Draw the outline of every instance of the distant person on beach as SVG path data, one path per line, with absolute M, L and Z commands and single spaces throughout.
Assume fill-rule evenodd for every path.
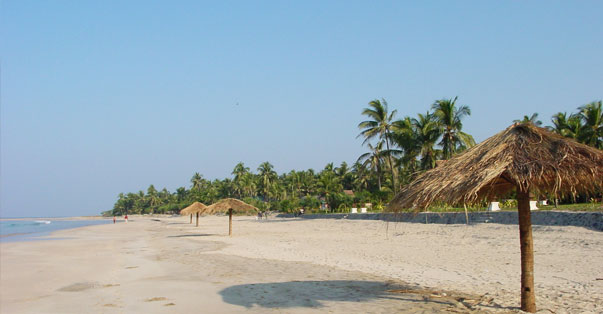
M 125 223 L 129 222 L 128 221 L 128 215 L 126 214 L 124 218 L 125 218 Z
M 114 225 L 116 222 L 116 218 L 114 215 L 113 220 Z

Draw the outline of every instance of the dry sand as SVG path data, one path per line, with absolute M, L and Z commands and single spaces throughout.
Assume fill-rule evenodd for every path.
M 227 237 L 227 217 L 202 217 L 198 229 L 188 223 L 188 217 L 132 217 L 130 223 L 91 226 L 52 233 L 49 240 L 0 244 L 0 313 L 7 313 L 267 313 L 302 313 L 315 312 L 360 313 L 509 312 L 518 312 L 520 264 L 517 226 L 492 224 L 450 225 L 406 223 L 387 223 L 379 221 L 312 219 L 273 219 L 257 221 L 252 217 L 234 217 L 234 237 Z M 603 280 L 596 280 L 603 277 L 603 233 L 578 227 L 550 227 L 534 226 L 536 303 L 541 313 L 603 313 Z

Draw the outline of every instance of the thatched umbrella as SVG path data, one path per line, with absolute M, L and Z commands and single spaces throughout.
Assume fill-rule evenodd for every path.
M 211 214 L 220 213 L 224 213 L 228 212 L 229 216 L 229 236 L 232 236 L 232 218 L 233 210 L 243 212 L 255 211 L 255 212 L 259 211 L 257 208 L 242 201 L 237 199 L 230 198 L 226 198 L 219 201 L 207 207 L 206 213 Z
M 202 203 L 198 202 L 194 202 L 194 203 L 187 207 L 181 210 L 180 214 L 183 215 L 189 215 L 190 213 L 190 223 L 192 223 L 192 214 L 196 214 L 196 225 L 198 228 L 199 222 L 199 215 L 207 210 L 207 206 Z
M 190 222 L 188 222 L 192 224 L 192 213 L 190 213 L 190 211 L 185 208 L 186 209 L 182 209 L 180 212 L 180 214 L 184 216 L 185 215 L 190 215 Z
M 405 208 L 411 208 L 417 211 L 427 207 L 436 200 L 451 204 L 472 203 L 509 192 L 514 189 L 517 193 L 521 256 L 521 309 L 530 312 L 536 312 L 533 276 L 533 248 L 530 205 L 530 193 L 551 193 L 556 196 L 600 192 L 603 185 L 603 151 L 576 142 L 529 123 L 514 125 L 418 177 L 395 196 L 389 206 L 392 211 L 400 211 Z

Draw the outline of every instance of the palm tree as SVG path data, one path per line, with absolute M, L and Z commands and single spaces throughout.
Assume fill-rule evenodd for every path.
M 512 122 L 517 123 L 525 123 L 529 122 L 532 123 L 537 126 L 541 126 L 542 125 L 542 121 L 538 120 L 538 113 L 534 113 L 530 116 L 524 115 L 523 119 L 521 120 L 515 120 Z
M 586 144 L 603 150 L 603 118 L 602 101 L 595 101 L 578 108 L 579 112 L 578 116 L 579 116 L 583 123 L 583 128 L 580 140 Z
M 241 185 L 241 180 L 245 175 L 249 173 L 249 168 L 244 166 L 243 162 L 239 162 L 235 167 L 231 173 L 235 176 L 233 182 L 233 188 L 238 195 L 240 199 L 243 193 L 243 188 Z
M 371 144 L 367 144 L 370 150 L 371 151 L 361 155 L 356 162 L 362 164 L 366 168 L 373 170 L 377 177 L 378 183 L 378 189 L 381 190 L 381 171 L 382 149 L 383 143 L 381 140 L 374 148 Z
M 396 191 L 396 181 L 390 147 L 390 142 L 392 130 L 392 122 L 397 110 L 394 110 L 390 113 L 388 113 L 388 105 L 384 98 L 382 101 L 376 100 L 369 102 L 370 108 L 365 108 L 362 112 L 362 114 L 368 116 L 370 120 L 363 121 L 357 126 L 362 130 L 358 137 L 365 137 L 363 144 L 367 144 L 369 140 L 378 137 L 380 140 L 385 141 L 390 170 L 391 170 L 393 191 Z
M 199 190 L 201 187 L 203 179 L 203 176 L 201 175 L 197 172 L 195 172 L 195 173 L 191 179 L 190 181 L 192 184 L 192 190 Z
M 243 162 L 239 162 L 235 167 L 232 172 L 232 173 L 235 177 L 234 176 L 234 181 L 236 181 L 238 180 L 247 173 L 248 173 L 250 169 L 247 166 L 246 168 Z
M 346 189 L 353 189 L 353 176 L 351 172 L 351 170 L 348 165 L 344 160 L 339 167 L 335 168 L 335 172 L 339 178 L 345 190 Z
M 353 183 L 354 187 L 358 190 L 368 190 L 370 179 L 370 173 L 368 169 L 362 164 L 360 162 L 356 162 L 352 167 L 352 172 L 354 175 L 354 179 Z
M 434 168 L 438 155 L 438 151 L 434 147 L 436 142 L 440 135 L 440 130 L 433 114 L 427 112 L 425 115 L 419 114 L 417 118 L 412 120 L 418 142 L 420 146 L 421 164 L 421 168 L 426 170 Z
M 276 180 L 277 175 L 275 171 L 274 172 L 273 167 L 269 162 L 265 162 L 260 164 L 257 170 L 258 170 L 260 179 L 260 183 L 264 199 L 267 200 L 270 195 L 271 187 Z
M 552 119 L 553 125 L 546 128 L 549 129 L 549 130 L 561 135 L 565 136 L 564 132 L 568 127 L 568 122 L 567 113 L 565 112 L 558 112 L 557 114 L 553 115 Z
M 310 194 L 314 193 L 316 182 L 315 173 L 313 169 L 309 169 L 306 171 L 300 171 L 301 188 L 305 196 L 312 195 Z
M 155 188 L 152 184 L 148 187 L 147 192 L 147 197 L 149 201 L 149 205 L 151 210 L 155 210 L 157 206 L 161 204 L 161 200 L 156 189 Z
M 442 135 L 441 145 L 444 159 L 449 159 L 453 154 L 466 148 L 475 145 L 475 142 L 472 136 L 466 133 L 462 132 L 462 118 L 471 114 L 471 112 L 468 106 L 455 107 L 458 96 L 453 99 L 444 99 L 436 101 L 432 106 L 436 120 L 439 123 Z
M 185 187 L 178 187 L 176 191 L 176 198 L 178 203 L 182 203 L 187 198 L 188 194 L 188 192 Z
M 328 203 L 331 199 L 331 195 L 336 194 L 342 192 L 343 188 L 338 178 L 334 172 L 326 169 L 319 174 L 318 184 L 319 192 L 323 195 Z M 333 208 L 330 209 L 333 210 Z
M 248 197 L 252 197 L 256 195 L 256 182 L 253 175 L 251 173 L 247 173 L 241 177 L 240 180 L 240 184 L 244 194 Z

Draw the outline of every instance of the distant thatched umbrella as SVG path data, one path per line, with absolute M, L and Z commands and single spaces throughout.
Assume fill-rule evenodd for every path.
M 428 207 L 433 201 L 443 201 L 450 204 L 471 203 L 497 195 L 503 194 L 515 189 L 517 193 L 518 205 L 521 253 L 521 309 L 530 312 L 536 312 L 533 276 L 533 248 L 531 218 L 529 202 L 531 192 L 542 193 L 549 192 L 556 196 L 580 193 L 600 192 L 603 185 L 603 151 L 575 142 L 529 123 L 514 125 L 433 169 L 424 173 L 398 193 L 390 203 L 389 208 L 394 211 L 400 211 L 404 208 L 412 208 L 418 210 Z
M 206 213 L 211 214 L 220 213 L 224 213 L 228 212 L 229 216 L 229 236 L 233 235 L 232 234 L 232 215 L 233 211 L 244 212 L 255 211 L 255 212 L 259 211 L 257 208 L 244 202 L 237 199 L 227 198 L 228 199 L 223 199 L 207 207 Z
M 207 206 L 202 203 L 198 202 L 194 202 L 194 203 L 187 207 L 181 210 L 180 214 L 183 215 L 189 215 L 190 213 L 190 223 L 192 223 L 192 215 L 196 213 L 196 226 L 200 225 L 199 224 L 199 215 L 205 211 L 207 207 Z

